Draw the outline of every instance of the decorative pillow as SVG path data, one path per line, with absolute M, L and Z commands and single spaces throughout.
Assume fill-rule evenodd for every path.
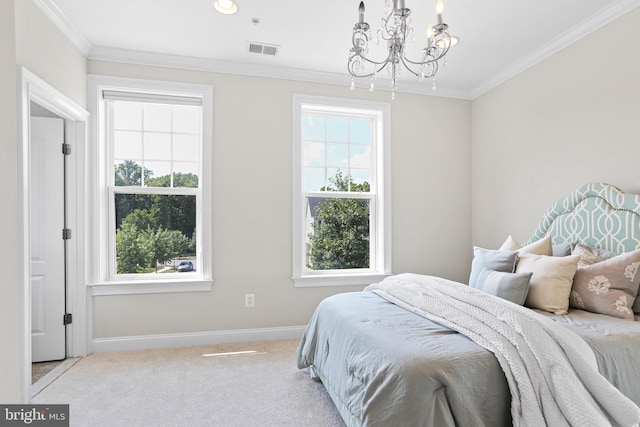
M 499 250 L 517 251 L 519 254 L 528 253 L 543 255 L 552 255 L 552 241 L 550 236 L 547 236 L 539 240 L 535 241 L 528 245 L 524 247 L 518 242 L 510 235 L 500 248 Z
M 560 244 L 556 244 L 552 245 L 552 255 L 554 256 L 561 257 L 568 256 L 572 254 L 572 244 L 570 243 L 562 243 Z
M 578 268 L 574 278 L 570 301 L 570 306 L 593 312 L 630 320 L 634 320 L 633 306 L 637 296 L 640 283 L 640 249 L 632 252 L 622 254 L 612 258 Z
M 579 256 L 557 257 L 525 253 L 519 255 L 519 261 L 515 273 L 532 272 L 528 294 L 525 302 L 525 306 L 539 309 L 560 315 L 568 313 L 569 299 L 574 276 L 576 272 Z
M 602 259 L 598 257 L 593 253 L 589 247 L 580 244 L 576 244 L 573 250 L 572 254 L 580 256 L 578 263 L 578 268 L 583 268 L 596 263 L 603 261 Z
M 524 304 L 529 288 L 529 284 L 532 274 L 531 272 L 525 273 L 512 273 L 495 271 L 495 270 L 484 269 L 479 275 L 476 284 L 476 288 L 488 293 L 499 297 L 520 305 Z
M 483 269 L 488 269 L 503 272 L 513 273 L 515 269 L 517 261 L 517 253 L 512 251 L 498 251 L 486 249 L 478 247 L 474 247 L 474 258 L 472 262 L 470 278 L 469 279 L 469 286 L 476 288 L 476 283 L 478 275 L 482 272 Z

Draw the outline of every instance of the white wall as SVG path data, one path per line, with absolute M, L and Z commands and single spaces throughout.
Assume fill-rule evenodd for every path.
M 640 38 L 640 7 L 577 42 L 472 102 L 472 170 L 473 244 L 496 248 L 510 234 L 523 243 L 530 237 L 547 207 L 583 184 L 591 182 L 606 182 L 632 192 L 640 191 L 640 82 L 640 57 L 636 43 Z
M 362 98 L 391 103 L 389 92 L 349 91 L 347 87 L 280 80 L 89 61 L 89 73 L 94 74 L 209 84 L 213 86 L 214 100 L 212 169 L 214 181 L 213 196 L 214 286 L 212 292 L 196 293 L 94 297 L 94 337 L 99 338 L 154 334 L 245 329 L 305 325 L 319 301 L 330 294 L 361 289 L 361 287 L 295 288 L 290 279 L 292 272 L 291 224 L 292 126 L 292 94 L 301 94 Z M 459 257 L 470 246 L 470 102 L 443 98 L 397 94 L 392 107 L 393 272 L 409 271 L 442 275 L 463 281 L 468 273 L 461 274 L 459 263 L 469 263 L 471 258 Z M 244 293 L 256 293 L 256 308 L 244 309 Z

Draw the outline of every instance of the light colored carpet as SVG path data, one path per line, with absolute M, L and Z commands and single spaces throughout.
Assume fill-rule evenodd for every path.
M 32 399 L 33 404 L 70 403 L 70 426 L 115 427 L 178 426 L 299 426 L 318 427 L 345 426 L 322 384 L 311 380 L 306 371 L 298 370 L 295 361 L 296 341 L 274 342 L 224 345 L 115 353 L 94 354 L 80 360 Z M 236 352 L 252 352 L 223 355 Z

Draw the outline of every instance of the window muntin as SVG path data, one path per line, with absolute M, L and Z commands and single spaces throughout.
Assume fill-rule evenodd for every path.
M 293 279 L 297 285 L 307 286 L 308 279 L 353 276 L 369 277 L 387 274 L 390 269 L 390 250 L 385 244 L 390 238 L 389 204 L 384 200 L 389 191 L 389 182 L 385 175 L 388 164 L 388 104 L 371 103 L 315 97 L 296 96 L 294 114 L 294 257 Z
M 173 104 L 168 96 L 159 101 L 152 98 L 129 99 L 126 92 L 118 98 L 105 96 L 106 143 L 108 156 L 108 220 L 109 224 L 108 241 L 109 250 L 108 277 L 151 280 L 203 276 L 197 268 L 202 241 L 196 230 L 201 214 L 200 170 L 202 146 L 202 106 Z M 177 267 L 182 260 L 190 261 L 196 267 L 187 272 L 178 272 Z

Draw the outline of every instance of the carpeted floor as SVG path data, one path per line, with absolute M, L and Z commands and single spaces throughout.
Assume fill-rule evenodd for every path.
M 322 384 L 311 380 L 306 372 L 297 369 L 295 359 L 297 341 L 221 345 L 215 346 L 94 354 L 80 360 L 32 399 L 33 404 L 70 403 L 70 426 L 114 427 L 179 426 L 269 427 L 273 426 L 336 427 L 344 424 Z

